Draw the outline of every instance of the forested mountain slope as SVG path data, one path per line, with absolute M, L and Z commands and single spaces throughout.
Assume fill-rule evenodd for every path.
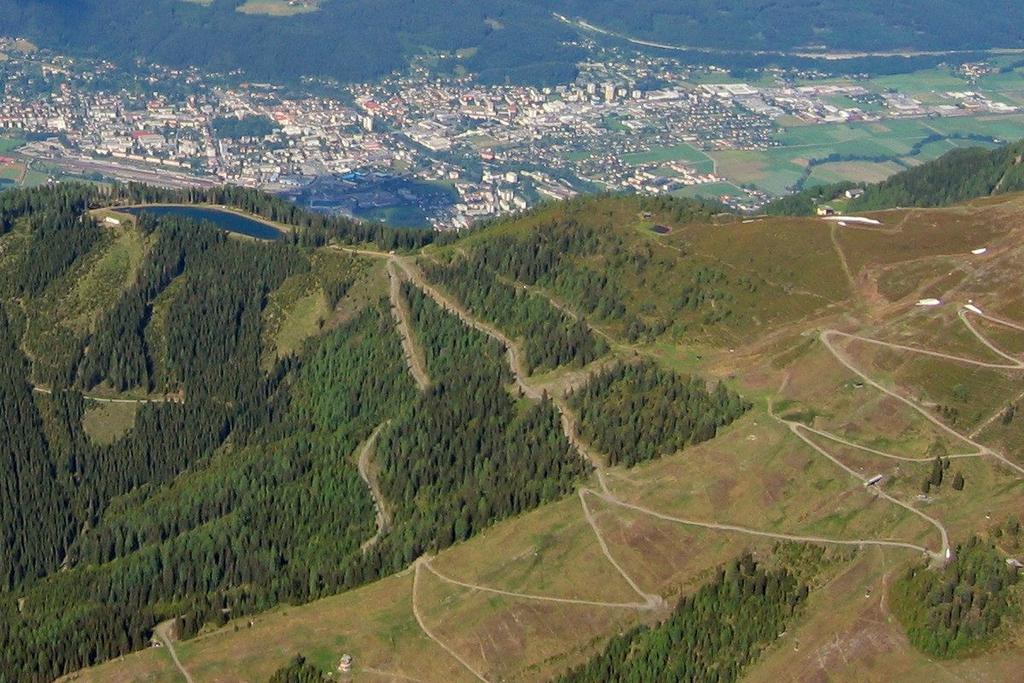
M 143 680 L 186 675 L 197 681 L 314 678 L 353 654 L 355 672 L 430 680 L 511 679 L 625 680 L 656 674 L 688 680 L 776 679 L 828 671 L 839 678 L 933 675 L 980 666 L 994 681 L 1013 669 L 1020 588 L 1006 560 L 1020 550 L 1019 500 L 1024 488 L 1019 405 L 1024 296 L 1019 277 L 1024 199 L 1012 194 L 974 206 L 874 214 L 883 224 L 846 230 L 816 218 L 740 218 L 698 201 L 603 196 L 551 204 L 453 239 L 312 217 L 261 195 L 234 190 L 169 195 L 152 189 L 63 186 L 0 194 L 0 293 L 5 460 L 0 604 L 0 681 Z M 119 215 L 116 204 L 148 199 L 228 203 L 292 225 L 290 239 L 265 244 L 178 219 Z M 865 654 L 839 663 L 828 654 L 836 641 Z M 926 310 L 912 304 L 926 295 L 949 303 Z M 155 634 L 174 649 L 145 647 Z
M 89 186 L 72 184 L 0 194 L 4 426 L 7 430 L 4 485 L 0 668 L 18 680 L 43 680 L 144 647 L 159 622 L 175 618 L 179 637 L 282 602 L 301 603 L 365 583 L 405 568 L 418 557 L 474 536 L 497 521 L 564 497 L 591 471 L 548 397 L 511 391 L 503 345 L 467 327 L 405 279 L 397 289 L 384 283 L 397 272 L 385 267 L 386 250 L 424 245 L 433 235 L 311 216 L 269 197 L 239 190 L 174 193 L 134 185 L 102 193 Z M 230 204 L 292 227 L 290 239 L 268 244 L 235 238 L 213 227 L 170 216 L 116 214 L 116 203 L 179 201 Z M 528 356 L 531 370 L 586 365 L 609 351 L 586 327 L 564 318 L 563 345 Z M 511 295 L 530 306 L 499 324 L 515 337 L 535 338 L 562 315 L 544 300 Z M 430 385 L 419 391 L 404 363 L 402 342 L 389 307 L 408 308 L 405 333 L 422 352 Z M 489 309 L 510 295 L 495 282 L 492 296 L 471 305 Z M 486 285 L 463 279 L 460 293 L 470 299 Z M 430 265 L 427 271 L 444 286 L 454 283 Z M 373 460 L 370 472 L 355 460 L 365 450 Z M 312 306 L 317 317 L 292 315 L 301 306 Z M 344 243 L 365 246 L 361 254 L 338 249 Z M 693 406 L 689 420 L 714 406 Z
M 197 66 L 206 71 L 226 73 L 240 68 L 256 79 L 294 80 L 305 75 L 349 81 L 368 80 L 403 67 L 412 55 L 428 49 L 452 51 L 475 48 L 464 64 L 489 82 L 520 81 L 543 83 L 571 81 L 583 52 L 569 43 L 579 38 L 578 30 L 555 17 L 555 13 L 584 20 L 637 39 L 741 53 L 733 57 L 720 53 L 717 59 L 737 59 L 746 65 L 779 59 L 779 55 L 754 57 L 757 51 L 786 51 L 802 48 L 837 50 L 973 50 L 1024 45 L 1020 29 L 1024 10 L 1013 0 L 995 0 L 980 8 L 968 3 L 910 0 L 897 4 L 874 0 L 853 5 L 832 0 L 768 2 L 764 0 L 732 0 L 714 3 L 676 2 L 669 0 L 622 1 L 530 0 L 526 2 L 445 0 L 321 0 L 318 11 L 283 17 L 238 12 L 245 0 L 189 2 L 182 0 L 148 0 L 142 4 L 125 0 L 1 0 L 0 24 L 7 35 L 26 37 L 47 48 L 114 60 L 126 66 L 138 57 L 176 67 Z M 118 40 L 109 40 L 110 27 L 117 27 Z

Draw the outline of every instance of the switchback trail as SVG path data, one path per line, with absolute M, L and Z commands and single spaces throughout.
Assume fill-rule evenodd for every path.
M 176 667 L 185 679 L 187 683 L 194 683 L 193 678 L 181 662 L 175 649 L 170 633 L 170 628 L 173 623 L 173 619 L 159 624 L 154 628 L 154 633 L 170 654 Z
M 833 433 L 811 427 L 803 423 L 798 423 L 803 430 L 848 447 L 858 449 L 881 457 L 908 462 L 931 462 L 935 458 L 931 456 L 911 457 L 886 452 L 865 445 L 850 441 Z M 982 453 L 977 451 L 970 453 L 963 453 L 943 455 L 943 459 L 959 459 L 980 457 Z
M 986 314 L 982 312 L 974 311 L 975 315 L 994 323 L 1008 327 L 1009 327 L 1018 331 L 1024 332 L 1024 325 L 1013 322 Z
M 509 597 L 574 605 L 640 610 L 651 609 L 651 601 L 639 602 L 619 603 L 571 598 L 565 598 L 523 593 L 494 588 L 461 581 L 445 575 L 435 568 L 429 560 L 423 560 L 422 565 L 439 579 L 449 584 L 465 588 Z
M 527 374 L 517 345 L 496 327 L 478 319 L 467 311 L 464 307 L 447 296 L 427 281 L 417 267 L 405 258 L 394 256 L 393 258 L 407 275 L 412 283 L 420 289 L 443 308 L 455 314 L 466 325 L 491 337 L 500 343 L 504 348 L 517 386 L 524 396 L 534 400 L 541 400 L 544 393 L 525 380 Z
M 963 458 L 990 455 L 1009 467 L 1024 474 L 1023 468 L 992 449 L 975 441 L 972 435 L 965 435 L 953 429 L 916 403 L 874 380 L 856 366 L 832 341 L 832 336 L 853 339 L 908 353 L 916 353 L 981 367 L 1014 370 L 1024 369 L 1024 362 L 1002 351 L 976 329 L 966 317 L 966 312 L 973 312 L 983 317 L 991 319 L 978 311 L 964 308 L 959 311 L 958 316 L 979 341 L 996 354 L 1008 361 L 1008 364 L 995 364 L 945 353 L 898 344 L 833 330 L 826 330 L 821 333 L 820 338 L 825 347 L 841 364 L 868 384 L 885 394 L 907 405 L 945 432 L 975 448 L 976 452 L 955 454 L 948 457 Z M 912 458 L 889 453 L 854 443 L 836 435 L 811 427 L 800 422 L 785 419 L 776 415 L 770 404 L 769 411 L 773 418 L 786 425 L 793 434 L 852 476 L 869 485 L 870 478 L 858 473 L 802 432 L 806 431 L 842 444 L 881 456 L 900 460 L 921 462 L 929 458 Z M 918 509 L 890 495 L 878 486 L 874 486 L 877 495 L 925 520 L 940 532 L 942 539 L 942 553 L 929 553 L 935 558 L 949 559 L 950 553 L 948 532 L 942 523 Z M 1020 330 L 1024 328 L 1013 323 L 996 319 L 995 321 Z
M 1001 350 L 978 330 L 974 326 L 967 317 L 967 313 L 972 312 L 980 317 L 996 324 L 1006 326 L 1018 331 L 1024 331 L 1024 327 L 1008 321 L 991 317 L 981 312 L 976 306 L 970 305 L 972 308 L 962 307 L 958 313 L 959 318 L 979 341 L 993 352 L 1003 358 L 1011 362 L 1015 369 L 1024 369 L 1024 361 Z
M 950 549 L 948 531 L 942 523 L 918 509 L 892 496 L 877 486 L 873 486 L 876 495 L 900 507 L 921 518 L 933 526 L 940 533 L 942 544 L 940 552 L 926 551 L 936 560 L 948 559 L 950 555 Z M 861 475 L 799 431 L 805 426 L 801 423 L 784 420 L 772 411 L 771 413 L 774 418 L 787 426 L 794 435 L 809 446 L 866 486 L 870 480 L 870 477 Z
M 371 470 L 371 463 L 370 459 L 380 433 L 387 424 L 387 421 L 378 426 L 371 434 L 360 448 L 357 462 L 358 472 L 370 491 L 375 507 L 377 532 L 363 543 L 361 549 L 364 553 L 378 541 L 390 524 L 390 516 L 387 510 L 386 502 L 374 474 Z
M 739 533 L 787 541 L 801 542 L 828 545 L 879 546 L 909 549 L 932 556 L 933 552 L 924 547 L 907 542 L 892 540 L 856 539 L 836 539 L 823 537 L 780 533 L 764 531 L 736 525 L 702 521 L 677 517 L 624 501 L 613 495 L 602 493 L 584 488 L 581 493 L 595 496 L 611 504 L 659 519 L 684 525 Z
M 444 575 L 430 565 L 430 557 L 421 557 L 414 564 L 412 607 L 415 618 L 424 634 L 443 649 L 479 680 L 487 682 L 485 676 L 435 634 L 426 624 L 418 605 L 420 574 L 424 568 L 440 580 L 462 588 L 522 599 L 620 609 L 652 610 L 665 607 L 665 600 L 659 595 L 646 593 L 616 560 L 597 524 L 585 496 L 592 495 L 611 504 L 658 519 L 684 525 L 787 541 L 846 546 L 876 546 L 908 549 L 934 557 L 941 555 L 923 546 L 903 541 L 884 539 L 835 539 L 816 536 L 770 532 L 729 524 L 688 519 L 665 514 L 620 499 L 608 488 L 603 461 L 579 437 L 576 417 L 566 404 L 564 396 L 554 396 L 553 403 L 560 415 L 563 431 L 567 440 L 593 465 L 601 491 L 581 487 L 577 491 L 585 517 L 605 557 L 644 602 L 640 603 L 615 603 L 521 593 L 460 581 Z M 464 324 L 485 334 L 499 342 L 505 350 L 515 383 L 522 394 L 534 400 L 541 400 L 547 393 L 528 381 L 517 345 L 496 327 L 477 318 L 426 280 L 415 264 L 405 257 L 373 251 L 346 248 L 346 251 L 389 260 L 389 273 L 393 288 L 398 280 L 393 265 L 399 266 L 411 282 L 444 309 L 456 315 Z M 934 525 L 942 535 L 944 552 L 949 546 L 945 528 L 935 520 L 879 490 L 880 496 L 922 517 Z M 790 426 L 795 434 L 844 469 L 863 481 L 861 477 L 801 434 L 798 427 Z M 372 444 L 372 436 L 363 452 Z
M 958 315 L 961 320 L 978 340 L 994 353 L 1008 362 L 996 363 L 915 347 L 834 330 L 825 330 L 822 334 L 823 342 L 826 336 L 833 336 L 851 339 L 894 350 L 919 354 L 989 369 L 1014 370 L 1024 370 L 1024 361 L 1001 350 L 979 332 L 967 319 L 965 309 L 961 309 Z
M 575 322 L 582 321 L 590 331 L 602 337 L 610 344 L 614 345 L 618 342 L 607 332 L 583 317 L 562 300 L 544 289 L 536 285 L 529 285 L 523 282 L 501 277 L 501 280 L 533 295 L 543 298 L 555 308 L 567 316 Z
M 651 599 L 624 571 L 611 554 L 587 507 L 584 495 L 588 492 L 611 502 L 663 519 L 709 528 L 796 541 L 843 545 L 865 545 L 878 544 L 911 549 L 931 555 L 936 555 L 923 546 L 897 541 L 873 541 L 869 539 L 832 539 L 821 537 L 777 534 L 731 525 L 675 518 L 622 501 L 608 489 L 603 463 L 583 444 L 577 433 L 575 416 L 562 400 L 555 400 L 554 404 L 561 414 L 563 429 L 568 440 L 578 448 L 582 445 L 581 453 L 594 465 L 602 491 L 598 492 L 580 488 L 579 493 L 585 512 L 606 557 L 643 598 Z M 491 325 L 480 321 L 458 304 L 427 282 L 419 271 L 405 259 L 396 258 L 412 282 L 445 309 L 454 312 L 465 324 L 486 334 L 499 341 L 506 348 L 515 380 L 525 395 L 538 400 L 543 393 L 531 385 L 527 380 L 520 364 L 516 346 L 508 337 Z M 932 524 L 936 524 L 944 540 L 945 549 L 946 531 L 934 520 L 885 494 L 884 497 L 923 516 Z M 851 472 L 831 455 L 826 453 L 831 460 Z
M 585 494 L 589 489 L 580 488 L 578 493 L 586 520 L 591 527 L 606 558 L 636 593 L 645 599 L 647 608 L 651 609 L 665 605 L 661 596 L 645 593 L 612 555 L 591 511 L 586 501 Z M 611 493 L 602 493 L 602 495 L 613 497 Z
M 1024 467 L 1013 462 L 1001 454 L 950 427 L 915 402 L 888 388 L 870 377 L 850 361 L 832 341 L 833 336 L 856 339 L 898 350 L 932 356 L 969 364 L 1002 369 L 1024 369 L 1024 365 L 996 365 L 939 352 L 934 352 L 853 335 L 833 330 L 824 330 L 820 336 L 821 341 L 833 356 L 845 367 L 859 377 L 867 384 L 908 406 L 943 431 L 957 439 L 977 449 L 979 454 L 992 456 L 1010 468 L 1024 475 Z
M 416 267 L 405 260 L 395 257 L 399 264 L 409 277 L 411 282 L 444 309 L 454 313 L 464 324 L 485 334 L 496 340 L 504 347 L 516 385 L 523 395 L 533 400 L 542 400 L 546 392 L 528 381 L 517 345 L 496 327 L 480 320 L 471 314 L 463 307 L 426 281 L 421 272 Z M 603 463 L 579 437 L 575 417 L 561 397 L 551 397 L 560 415 L 564 433 L 569 441 L 594 467 L 602 488 L 607 488 L 604 478 Z
M 487 679 L 453 649 L 435 635 L 431 629 L 427 626 L 418 606 L 417 598 L 421 568 L 426 561 L 424 557 L 415 562 L 413 579 L 412 600 L 412 610 L 417 623 L 424 634 L 443 649 L 469 672 L 479 680 L 485 683 L 489 683 Z

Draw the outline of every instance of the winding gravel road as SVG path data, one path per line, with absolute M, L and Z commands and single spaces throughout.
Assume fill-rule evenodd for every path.
M 435 568 L 429 560 L 424 560 L 421 565 L 428 570 L 438 578 L 447 583 L 469 589 L 516 598 L 564 604 L 622 609 L 643 610 L 652 608 L 650 602 L 637 602 L 621 603 L 549 596 L 511 591 L 461 581 L 445 575 Z
M 423 557 L 415 562 L 412 595 L 412 610 L 415 618 L 420 628 L 426 636 L 439 646 L 479 680 L 485 683 L 489 683 L 487 678 L 440 638 L 428 627 L 419 609 L 417 599 L 421 569 L 426 561 Z
M 377 531 L 373 536 L 363 543 L 361 549 L 364 553 L 371 547 L 377 543 L 390 524 L 390 517 L 385 499 L 380 489 L 376 477 L 371 473 L 370 460 L 380 433 L 387 424 L 386 422 L 379 425 L 371 434 L 360 448 L 357 463 L 359 475 L 367 486 L 374 502 Z
M 917 353 L 983 367 L 1006 369 L 1020 369 L 1024 366 L 992 364 L 949 354 L 940 353 L 868 338 L 832 330 L 826 330 L 821 333 L 820 338 L 823 344 L 842 365 L 859 377 L 867 384 L 908 406 L 943 431 L 957 439 L 964 442 L 977 449 L 979 454 L 993 457 L 1009 468 L 1024 475 L 1024 467 L 1011 461 L 1001 454 L 950 427 L 915 402 L 884 386 L 859 369 L 832 341 L 834 336 L 860 340 L 878 345 L 911 353 Z
M 195 683 L 192 677 L 183 665 L 179 658 L 172 639 L 170 635 L 170 630 L 175 620 L 168 620 L 157 625 L 154 629 L 154 633 L 170 654 L 175 665 L 186 681 L 188 683 Z
M 665 514 L 651 509 L 624 501 L 614 496 L 586 489 L 585 493 L 602 499 L 611 504 L 659 519 L 684 525 L 739 533 L 781 540 L 832 545 L 896 547 L 913 550 L 933 557 L 934 553 L 926 548 L 912 543 L 894 540 L 856 539 L 837 539 L 815 536 L 770 532 L 736 525 L 688 519 Z

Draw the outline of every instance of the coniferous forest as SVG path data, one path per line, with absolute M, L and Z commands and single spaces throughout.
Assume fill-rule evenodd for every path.
M 458 298 L 472 312 L 495 323 L 513 337 L 522 339 L 528 374 L 540 370 L 550 370 L 564 365 L 583 366 L 607 353 L 608 348 L 604 341 L 593 334 L 584 322 L 559 311 L 546 300 L 500 280 L 494 273 L 478 262 L 475 266 L 460 258 L 445 266 L 429 266 L 424 270 L 428 278 L 440 284 Z
M 992 542 L 974 536 L 956 548 L 953 561 L 940 572 L 930 571 L 924 566 L 912 566 L 894 586 L 893 610 L 903 624 L 912 643 L 924 652 L 937 657 L 947 658 L 985 646 L 998 632 L 1007 618 L 1017 613 L 1019 608 L 1012 590 L 1019 579 L 1017 570 L 1007 564 L 1005 557 Z
M 773 569 L 764 567 L 748 554 L 718 570 L 714 579 L 691 595 L 682 598 L 669 618 L 654 626 L 640 626 L 612 639 L 602 651 L 585 664 L 569 672 L 559 680 L 563 683 L 593 683 L 647 681 L 684 681 L 696 683 L 726 683 L 738 680 L 747 666 L 782 633 L 809 592 L 809 587 L 786 568 Z
M 0 279 L 8 293 L 0 310 L 0 409 L 3 415 L 0 523 L 0 681 L 42 681 L 146 646 L 157 623 L 175 618 L 181 638 L 244 614 L 330 595 L 399 570 L 423 553 L 467 538 L 494 522 L 570 493 L 588 467 L 566 440 L 551 402 L 525 402 L 509 391 L 510 374 L 501 347 L 468 327 L 407 284 L 403 290 L 434 383 L 426 393 L 415 391 L 383 292 L 347 298 L 363 270 L 352 257 L 337 256 L 342 271 L 324 278 L 324 295 L 345 314 L 306 341 L 299 352 L 267 360 L 263 316 L 273 293 L 289 278 L 310 276 L 317 246 L 329 240 L 376 240 L 385 232 L 345 232 L 346 223 L 320 224 L 311 219 L 294 240 L 265 243 L 236 239 L 212 227 L 176 217 L 141 215 L 131 225 L 144 249 L 139 268 L 88 329 L 53 333 L 54 353 L 32 359 L 23 353 L 36 310 L 55 301 L 66 276 L 87 269 L 112 240 L 87 211 L 107 201 L 202 201 L 242 206 L 274 220 L 304 221 L 253 193 L 179 196 L 135 186 L 103 195 L 91 186 L 70 185 L 0 194 L 0 220 L 17 247 L 0 260 Z M 145 396 L 126 431 L 108 443 L 96 443 L 83 427 L 96 395 Z M 382 431 L 374 453 L 393 523 L 372 545 L 363 546 L 376 532 L 373 501 L 356 468 L 354 453 L 378 426 Z M 417 244 L 383 241 L 390 248 Z
M 297 655 L 294 659 L 274 673 L 270 680 L 270 683 L 321 683 L 327 679 L 326 674 L 312 665 L 301 655 Z
M 1024 187 L 1024 167 L 1021 156 L 1024 146 L 1020 142 L 993 149 L 978 147 L 955 149 L 938 158 L 901 172 L 879 182 L 862 186 L 864 194 L 849 203 L 848 211 L 878 210 L 899 207 L 941 207 L 976 198 L 1021 191 Z M 766 207 L 766 212 L 773 215 L 812 215 L 819 203 L 826 203 L 857 184 L 845 182 L 814 187 L 776 201 Z
M 619 364 L 601 373 L 572 395 L 570 403 L 580 417 L 581 435 L 608 456 L 612 464 L 634 465 L 640 462 L 676 452 L 689 445 L 712 439 L 719 429 L 742 415 L 751 405 L 721 383 L 709 391 L 704 380 L 697 377 L 686 378 L 664 370 L 650 361 L 633 364 Z
M 505 389 L 509 376 L 499 346 L 481 333 L 468 328 L 416 289 L 408 286 L 403 291 L 409 297 L 417 332 L 424 346 L 433 383 L 426 393 L 405 408 L 384 434 L 379 447 L 382 486 L 386 500 L 393 501 L 399 519 L 408 520 L 396 530 L 398 537 L 419 551 L 439 549 L 466 538 L 496 520 L 511 516 L 569 493 L 588 467 L 580 455 L 568 444 L 551 401 L 520 403 Z

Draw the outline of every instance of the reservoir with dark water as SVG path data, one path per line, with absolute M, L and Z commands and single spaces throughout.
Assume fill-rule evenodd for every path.
M 119 208 L 115 210 L 137 216 L 142 213 L 146 213 L 156 216 L 178 216 L 201 222 L 208 222 L 226 231 L 262 240 L 278 240 L 284 237 L 285 233 L 265 223 L 234 212 L 205 206 L 171 205 L 154 205 Z

